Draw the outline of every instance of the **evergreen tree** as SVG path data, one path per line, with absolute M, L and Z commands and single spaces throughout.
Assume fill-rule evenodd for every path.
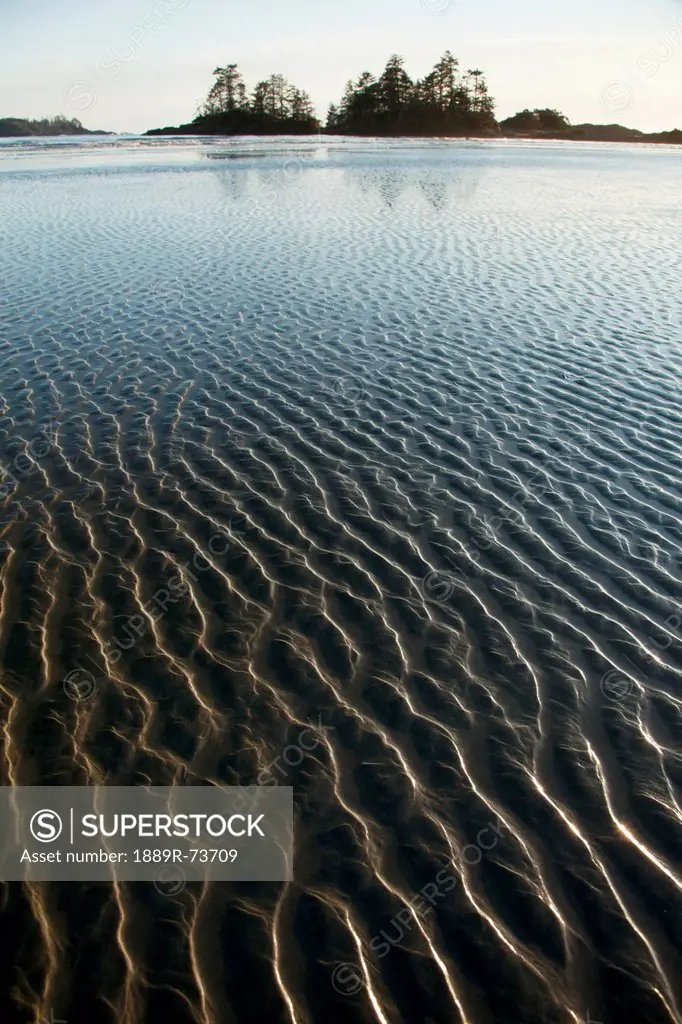
M 270 99 L 270 89 L 268 81 L 261 81 L 254 87 L 251 103 L 251 108 L 256 115 L 263 115 L 267 112 L 266 107 L 269 103 Z
M 329 107 L 327 116 L 326 127 L 327 131 L 333 133 L 339 130 L 339 118 L 340 116 L 339 111 L 336 105 L 332 103 Z
M 435 66 L 433 72 L 435 83 L 437 103 L 441 110 L 451 109 L 456 105 L 455 101 L 459 82 L 459 76 L 458 72 L 459 62 L 448 49 Z
M 289 86 L 287 90 L 287 101 L 289 109 L 289 116 L 294 120 L 304 120 L 314 116 L 312 103 L 308 94 L 304 91 L 300 90 L 293 86 Z
M 223 68 L 218 66 L 212 74 L 217 78 L 210 91 L 203 109 L 205 114 L 218 114 L 231 113 L 244 108 L 246 104 L 246 91 L 241 74 L 239 72 L 236 64 L 230 64 Z
M 289 87 L 284 77 L 280 74 L 274 74 L 268 79 L 269 87 L 269 104 L 266 110 L 274 117 L 283 120 L 290 116 L 287 96 Z
M 398 122 L 401 114 L 406 111 L 410 103 L 414 87 L 412 81 L 405 71 L 403 65 L 403 59 L 397 55 L 392 55 L 387 64 L 378 82 L 378 94 L 381 106 L 381 110 L 389 124 Z

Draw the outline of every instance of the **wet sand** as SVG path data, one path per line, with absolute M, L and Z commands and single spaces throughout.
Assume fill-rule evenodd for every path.
M 294 883 L 190 883 L 179 893 L 145 884 L 2 884 L 1 1014 L 6 1021 L 198 1022 L 398 1022 L 487 1024 L 680 1021 L 682 564 L 679 352 L 682 322 L 677 260 L 678 160 L 662 147 L 299 141 L 195 143 L 145 142 L 0 147 L 0 248 L 3 258 L 0 352 L 0 707 L 3 784 L 293 785 L 296 813 Z

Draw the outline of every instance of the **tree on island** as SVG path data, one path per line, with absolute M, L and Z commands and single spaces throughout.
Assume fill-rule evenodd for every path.
M 67 118 L 63 113 L 53 117 L 34 120 L 15 118 L 6 118 L 0 119 L 0 137 L 53 136 L 65 135 L 98 134 L 102 133 L 89 132 L 77 118 Z
M 458 59 L 447 51 L 424 79 L 413 82 L 405 70 L 403 59 L 397 55 L 391 56 L 381 76 L 377 80 L 368 70 L 362 73 L 355 84 L 349 80 L 339 105 L 330 105 L 326 131 L 339 134 L 378 135 L 458 135 L 473 133 L 495 133 L 494 103 L 489 95 L 482 70 L 476 69 L 460 74 Z
M 541 132 L 562 132 L 570 127 L 569 119 L 555 109 L 544 108 L 532 110 L 526 109 L 500 122 L 500 127 L 503 132 L 509 132 L 521 134 L 527 133 L 529 134 Z
M 201 112 L 208 115 L 232 113 L 236 110 L 243 110 L 246 106 L 246 88 L 241 75 L 236 64 L 230 64 L 223 68 L 219 67 L 215 68 L 213 74 L 216 79 L 209 93 L 206 101 Z

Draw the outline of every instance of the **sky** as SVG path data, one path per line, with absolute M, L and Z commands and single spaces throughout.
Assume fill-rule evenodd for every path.
M 320 117 L 341 96 L 346 81 L 366 69 L 379 74 L 392 52 L 402 55 L 413 78 L 424 76 L 447 48 L 453 51 L 464 69 L 483 68 L 500 119 L 527 107 L 555 107 L 575 122 L 618 123 L 650 132 L 682 127 L 682 0 L 572 0 L 568 5 L 547 0 L 309 0 L 116 0 L 115 4 L 80 0 L 0 0 L 0 116 L 37 118 L 61 113 L 79 118 L 86 127 L 134 133 L 190 121 L 210 88 L 214 66 L 237 62 L 249 87 L 276 71 L 310 93 Z

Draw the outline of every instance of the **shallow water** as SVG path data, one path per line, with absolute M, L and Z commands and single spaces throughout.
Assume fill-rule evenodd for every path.
M 297 808 L 295 884 L 191 884 L 171 898 L 146 885 L 4 885 L 3 917 L 13 948 L 0 962 L 3 1020 L 238 1022 L 493 1022 L 680 1021 L 682 589 L 679 221 L 682 153 L 673 147 L 322 140 L 88 140 L 0 141 L 0 543 L 3 784 L 292 784 Z

